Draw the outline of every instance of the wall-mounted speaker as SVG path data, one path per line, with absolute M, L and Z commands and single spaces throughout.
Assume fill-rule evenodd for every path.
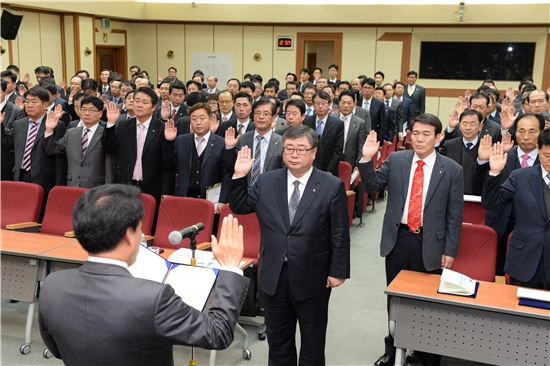
M 16 38 L 23 16 L 14 14 L 4 9 L 1 16 L 1 37 L 6 40 L 13 40 Z

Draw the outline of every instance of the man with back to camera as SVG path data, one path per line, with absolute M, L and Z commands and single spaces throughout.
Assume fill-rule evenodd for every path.
M 203 313 L 185 304 L 170 285 L 132 277 L 127 268 L 136 261 L 142 236 L 141 225 L 143 214 L 143 204 L 140 198 L 140 191 L 135 187 L 117 184 L 100 186 L 86 192 L 78 201 L 73 211 L 73 225 L 76 237 L 89 256 L 87 260 L 80 268 L 54 272 L 44 280 L 40 294 L 39 323 L 41 335 L 48 349 L 67 365 L 174 365 L 172 345 L 177 344 L 212 349 L 224 349 L 232 343 L 233 330 L 247 292 L 248 282 L 238 267 L 243 254 L 243 232 L 236 219 L 230 216 L 223 220 L 219 244 L 212 235 L 213 252 L 222 266 L 212 292 L 213 303 L 207 313 Z
M 388 286 L 402 269 L 439 274 L 442 268 L 451 268 L 457 253 L 460 239 L 463 214 L 463 184 L 462 167 L 452 160 L 436 152 L 435 146 L 442 138 L 442 123 L 436 116 L 429 114 L 421 114 L 413 120 L 411 127 L 413 150 L 401 151 L 390 154 L 380 169 L 375 170 L 373 158 L 378 153 L 379 145 L 375 131 L 370 132 L 363 148 L 361 160 L 358 165 L 366 192 L 378 192 L 388 187 L 388 201 L 383 225 L 381 243 L 381 255 L 385 257 L 386 278 Z M 385 339 L 385 353 L 375 362 L 375 366 L 386 366 L 393 365 L 395 361 L 395 348 L 393 344 L 393 337 L 389 334 Z M 440 356 L 416 352 L 424 366 L 439 364 Z
M 338 178 L 314 168 L 313 163 L 317 151 L 318 139 L 316 132 L 305 126 L 290 128 L 283 136 L 283 161 L 287 168 L 276 169 L 259 175 L 255 184 L 248 189 L 248 175 L 253 165 L 250 148 L 244 145 L 238 153 L 231 184 L 230 205 L 233 212 L 240 214 L 256 212 L 259 221 L 261 234 L 259 283 L 266 302 L 266 320 L 269 349 L 269 365 L 295 365 L 299 362 L 300 366 L 320 366 L 325 364 L 324 352 L 328 317 L 328 305 L 332 287 L 339 287 L 350 275 L 350 245 L 347 200 L 343 182 Z M 296 353 L 295 336 L 297 321 L 300 327 L 301 343 L 299 360 Z

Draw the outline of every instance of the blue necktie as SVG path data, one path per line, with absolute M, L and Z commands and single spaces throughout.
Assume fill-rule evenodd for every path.
M 323 120 L 318 120 L 317 123 L 316 131 L 319 136 L 321 137 L 323 133 L 324 128 L 324 124 Z

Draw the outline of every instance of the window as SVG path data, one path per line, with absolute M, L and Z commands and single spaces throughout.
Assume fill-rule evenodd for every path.
M 532 75 L 535 50 L 535 43 L 473 42 L 421 42 L 420 71 L 419 78 L 428 79 L 474 80 L 492 79 L 497 80 L 520 80 L 524 77 Z

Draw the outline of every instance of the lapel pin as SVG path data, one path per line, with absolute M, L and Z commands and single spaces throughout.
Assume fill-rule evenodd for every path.
M 316 192 L 316 189 L 314 187 L 313 192 Z

